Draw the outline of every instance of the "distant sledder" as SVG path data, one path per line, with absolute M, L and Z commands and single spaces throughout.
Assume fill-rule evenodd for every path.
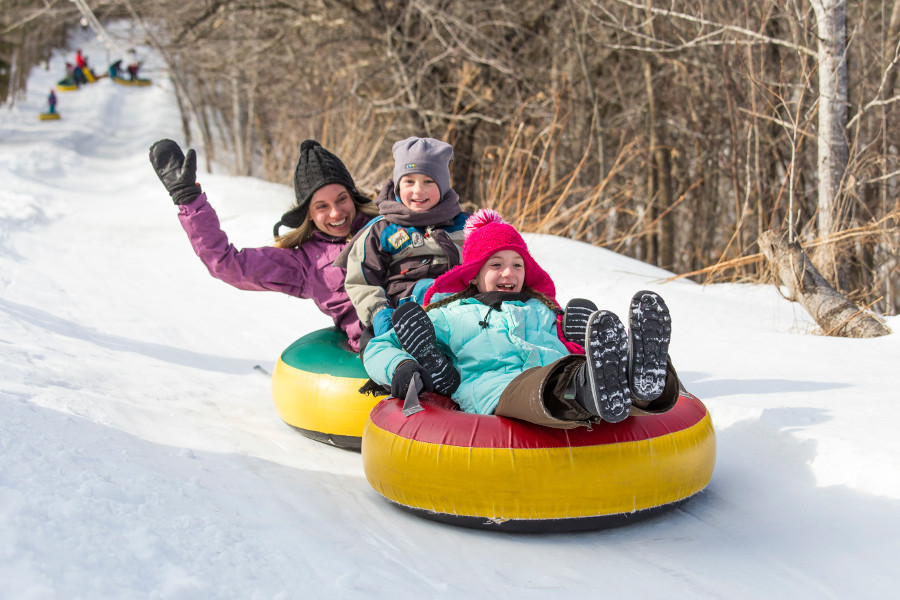
M 75 65 L 73 73 L 76 83 L 80 85 L 83 84 L 96 82 L 97 78 L 90 67 L 88 66 L 87 57 L 82 54 L 82 50 L 78 48 L 75 58 Z
M 39 114 L 39 120 L 56 120 L 60 119 L 60 114 L 56 110 L 57 99 L 54 90 L 51 89 L 47 98 L 48 106 L 48 111 Z
M 151 85 L 152 81 L 148 79 L 140 79 L 140 78 L 132 80 L 126 79 L 120 77 L 116 77 L 110 76 L 111 80 L 115 83 L 120 85 L 138 87 L 145 87 Z
M 104 75 L 97 76 L 88 65 L 87 57 L 82 54 L 82 49 L 77 49 L 74 64 L 66 61 L 66 77 L 58 81 L 56 88 L 59 91 L 76 91 L 81 85 L 95 82 Z
M 110 65 L 109 70 L 109 76 L 113 82 L 122 85 L 143 87 L 151 84 L 151 80 L 139 78 L 138 73 L 141 66 L 142 62 L 138 60 L 135 50 L 133 48 L 128 50 L 128 57 L 129 61 L 127 67 L 128 78 L 125 79 L 122 67 L 123 59 L 119 59 Z
M 66 71 L 66 75 L 63 79 L 59 80 L 56 87 L 58 91 L 76 91 L 79 86 L 77 79 L 75 77 L 75 66 L 69 62 L 65 62 Z

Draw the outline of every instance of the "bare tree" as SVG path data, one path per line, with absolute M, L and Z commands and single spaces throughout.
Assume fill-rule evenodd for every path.
M 818 76 L 818 207 L 817 220 L 819 236 L 827 237 L 835 235 L 843 227 L 845 210 L 840 197 L 848 163 L 849 145 L 847 137 L 848 103 L 846 48 L 846 0 L 809 0 L 816 17 Z M 828 281 L 837 282 L 839 273 L 837 252 L 833 244 L 825 244 L 819 260 L 820 268 Z M 849 287 L 845 280 L 837 284 L 845 290 Z
M 77 23 L 77 12 L 70 2 L 61 0 L 3 0 L 0 12 L 0 104 L 6 103 L 13 104 L 18 93 L 24 91 L 30 69 L 48 59 L 52 48 L 64 45 L 68 30 Z

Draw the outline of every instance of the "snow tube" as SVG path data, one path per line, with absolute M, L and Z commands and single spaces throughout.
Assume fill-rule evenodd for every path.
M 113 82 L 121 85 L 142 87 L 151 85 L 151 80 L 139 78 L 135 80 L 126 79 L 119 77 L 111 77 Z
M 58 81 L 56 86 L 58 91 L 77 91 L 78 87 L 74 79 L 68 77 Z
M 357 354 L 341 347 L 346 338 L 336 327 L 312 332 L 300 338 L 283 351 L 275 367 L 272 377 L 272 392 L 275 405 L 282 420 L 309 438 L 345 449 L 359 451 L 363 429 L 370 411 L 382 399 L 359 393 L 359 388 L 369 379 Z
M 695 396 L 684 392 L 670 411 L 658 415 L 632 416 L 617 424 L 601 423 L 590 428 L 553 429 L 509 418 L 462 413 L 449 398 L 426 392 L 419 399 L 424 410 L 407 417 L 402 414 L 402 401 L 391 397 L 375 406 L 362 436 L 362 456 L 365 475 L 375 490 L 400 507 L 430 519 L 470 527 L 519 532 L 577 531 L 626 524 L 679 505 L 707 487 L 715 464 L 715 436 L 708 410 Z
M 40 121 L 41 120 L 57 120 L 61 118 L 59 113 L 39 113 L 38 117 Z

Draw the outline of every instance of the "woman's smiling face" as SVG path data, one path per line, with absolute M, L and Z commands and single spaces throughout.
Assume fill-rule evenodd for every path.
M 524 284 L 525 274 L 525 264 L 520 254 L 513 250 L 501 250 L 493 255 L 484 263 L 474 281 L 480 293 L 496 291 L 515 292 L 521 292 Z
M 356 215 L 356 208 L 352 197 L 347 188 L 340 184 L 327 184 L 316 191 L 311 198 L 308 213 L 309 217 L 317 228 L 324 233 L 336 237 L 346 237 L 350 235 L 352 223 Z

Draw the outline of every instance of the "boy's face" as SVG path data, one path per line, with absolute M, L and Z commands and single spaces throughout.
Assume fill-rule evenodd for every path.
M 316 228 L 329 235 L 336 237 L 345 237 L 350 235 L 352 222 L 356 215 L 356 207 L 350 193 L 342 184 L 327 184 L 319 189 L 311 197 L 308 212 L 309 217 L 313 222 Z
M 397 194 L 403 204 L 414 212 L 424 212 L 432 208 L 437 205 L 441 198 L 439 187 L 435 181 L 430 177 L 424 174 L 408 174 L 401 177 L 398 187 Z
M 496 291 L 515 292 L 521 292 L 524 284 L 525 274 L 525 264 L 520 254 L 513 250 L 501 250 L 493 255 L 484 263 L 474 281 L 480 293 Z

